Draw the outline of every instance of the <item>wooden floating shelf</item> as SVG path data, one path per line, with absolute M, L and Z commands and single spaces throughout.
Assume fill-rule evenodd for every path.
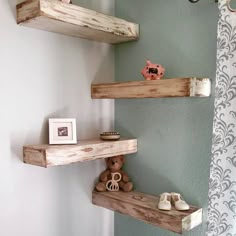
M 108 99 L 131 98 L 152 98 L 175 97 L 209 97 L 211 92 L 211 80 L 207 78 L 175 78 L 173 79 L 164 79 L 152 81 L 144 81 L 124 82 L 116 83 L 96 84 L 92 84 L 91 89 L 91 95 L 93 99 Z
M 139 25 L 128 21 L 104 14 L 78 6 L 64 3 L 58 0 L 28 0 L 17 5 L 17 23 L 27 26 L 39 29 L 63 34 L 107 43 L 118 43 L 137 40 L 139 36 Z
M 159 201 L 159 197 L 138 192 L 131 192 L 127 193 L 123 192 L 95 192 L 94 190 L 92 197 L 92 203 L 99 206 L 124 214 L 128 215 L 135 218 L 162 228 L 176 233 L 181 234 L 185 231 L 189 231 L 202 223 L 202 209 L 192 206 L 191 205 L 190 210 L 186 211 L 177 211 L 173 207 L 171 211 L 160 211 L 157 207 Z
M 79 144 L 73 145 L 29 145 L 23 147 L 23 159 L 25 163 L 39 166 L 46 167 L 71 164 L 71 163 L 88 161 L 97 159 L 110 157 L 112 156 L 129 154 L 137 152 L 137 139 L 123 139 L 116 141 L 104 141 L 100 140 L 90 141 L 79 141 Z

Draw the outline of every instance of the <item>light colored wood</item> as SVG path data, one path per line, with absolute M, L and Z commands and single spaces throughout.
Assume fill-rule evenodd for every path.
M 84 141 L 79 141 L 79 143 L 75 145 L 28 145 L 23 147 L 23 159 L 25 163 L 45 167 L 56 166 L 61 165 L 65 165 L 76 162 L 81 162 L 110 157 L 113 156 L 129 154 L 137 152 L 137 139 L 121 139 L 117 141 L 104 141 L 100 140 Z
M 130 192 L 126 193 L 121 191 L 119 192 L 98 192 L 94 191 L 92 195 L 92 203 L 99 206 L 124 214 L 128 215 L 135 218 L 162 228 L 173 232 L 181 234 L 185 231 L 190 230 L 194 228 L 202 223 L 202 209 L 192 206 L 191 205 L 189 211 L 177 211 L 172 207 L 171 211 L 162 211 L 158 209 L 159 197 L 138 192 Z
M 92 40 L 110 43 L 118 43 L 137 40 L 139 36 L 139 25 L 128 21 L 104 14 L 78 6 L 61 2 L 57 0 L 28 0 L 17 5 L 17 23 L 27 26 L 39 29 L 73 36 Z
M 176 78 L 172 79 L 164 79 L 153 81 L 145 81 L 123 82 L 118 83 L 96 84 L 92 84 L 91 89 L 91 94 L 92 98 L 96 99 L 100 99 L 107 98 L 105 99 L 132 98 L 150 98 L 173 97 L 206 97 L 210 96 L 211 90 L 211 83 L 210 79 L 206 78 Z

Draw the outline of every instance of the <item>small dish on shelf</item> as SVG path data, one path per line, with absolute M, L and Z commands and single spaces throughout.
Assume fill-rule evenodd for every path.
M 111 140 L 109 141 L 119 140 L 120 138 L 120 134 L 118 132 L 112 131 L 114 132 L 104 132 L 100 134 L 100 138 L 103 140 L 107 140 L 107 141 Z

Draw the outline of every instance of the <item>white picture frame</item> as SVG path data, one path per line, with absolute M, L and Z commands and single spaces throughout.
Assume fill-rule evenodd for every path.
M 72 118 L 50 118 L 49 121 L 49 144 L 77 144 L 76 122 L 76 119 Z

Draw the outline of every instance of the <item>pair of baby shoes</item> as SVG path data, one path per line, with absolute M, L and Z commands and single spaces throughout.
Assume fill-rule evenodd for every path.
M 158 206 L 158 207 L 160 210 L 164 210 L 168 211 L 171 210 L 171 203 L 172 203 L 176 210 L 182 211 L 189 210 L 189 205 L 187 204 L 179 193 L 162 193 L 160 196 L 160 200 Z

